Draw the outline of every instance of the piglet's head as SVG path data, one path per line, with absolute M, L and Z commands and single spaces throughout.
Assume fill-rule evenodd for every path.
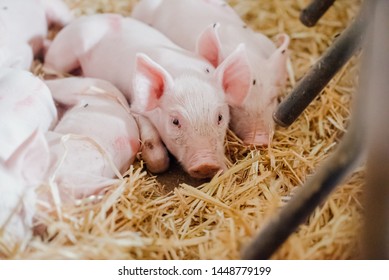
M 287 51 L 287 46 L 290 38 L 286 35 L 281 35 L 282 44 L 274 52 L 269 58 L 259 58 L 251 63 L 253 71 L 252 84 L 248 97 L 241 106 L 231 106 L 230 110 L 231 116 L 231 128 L 243 141 L 246 145 L 267 146 L 271 135 L 274 129 L 274 122 L 272 116 L 278 104 L 277 99 L 278 96 L 285 86 L 287 76 L 286 65 L 286 61 L 288 56 Z
M 287 49 L 289 42 L 289 37 L 285 34 L 279 35 L 279 46 L 268 58 L 261 56 L 259 50 L 246 49 L 241 45 L 239 48 L 241 57 L 246 55 L 250 58 L 249 63 L 249 74 L 250 80 L 249 85 L 240 83 L 237 89 L 245 92 L 250 91 L 245 99 L 235 103 L 229 102 L 231 118 L 230 125 L 231 129 L 242 139 L 245 144 L 261 146 L 269 144 L 269 136 L 272 132 L 274 125 L 272 115 L 277 105 L 277 97 L 283 87 L 284 87 L 287 75 L 286 70 L 286 61 L 288 57 L 288 53 Z M 198 54 L 205 58 L 216 67 L 235 56 L 237 51 L 225 57 L 221 43 L 218 36 L 219 23 L 215 23 L 205 29 L 203 33 L 198 37 L 196 50 Z M 240 73 L 230 73 L 240 76 Z M 258 47 L 262 47 L 261 42 Z M 246 96 L 243 92 L 242 97 Z
M 204 71 L 198 72 L 190 71 L 182 73 L 174 78 L 164 69 L 145 55 L 141 54 L 137 55 L 133 92 L 134 96 L 131 110 L 146 116 L 155 126 L 168 149 L 181 163 L 184 168 L 192 177 L 199 178 L 211 177 L 221 170 L 225 170 L 226 166 L 224 162 L 224 142 L 229 120 L 229 104 L 241 104 L 246 97 L 239 88 L 249 86 L 247 61 L 242 60 L 240 48 L 231 59 L 220 65 L 216 70 L 208 63 L 204 63 Z

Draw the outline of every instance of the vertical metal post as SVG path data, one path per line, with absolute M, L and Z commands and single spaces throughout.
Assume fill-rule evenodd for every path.
M 385 0 L 376 0 L 376 4 L 374 20 L 371 25 L 371 30 L 366 53 L 368 59 L 367 72 L 369 73 L 368 78 L 368 88 L 364 94 L 369 96 L 368 103 L 366 107 L 367 112 L 368 138 L 367 180 L 364 192 L 365 196 L 365 215 L 363 239 L 363 253 L 362 257 L 365 259 L 389 259 L 389 108 L 389 16 L 389 1 Z

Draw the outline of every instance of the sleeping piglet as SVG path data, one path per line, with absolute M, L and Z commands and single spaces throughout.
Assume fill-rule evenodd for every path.
M 181 163 L 186 171 L 192 176 L 198 178 L 211 177 L 219 171 L 226 169 L 224 158 L 224 141 L 229 120 L 228 105 L 239 106 L 245 99 L 252 82 L 247 58 L 244 46 L 239 46 L 215 69 L 211 63 L 198 55 L 180 48 L 158 31 L 136 20 L 113 14 L 101 14 L 82 17 L 75 20 L 59 32 L 48 50 L 45 60 L 45 68 L 65 72 L 81 67 L 83 75 L 108 80 L 118 87 L 126 96 L 131 103 L 131 108 L 134 112 L 147 118 L 157 130 L 162 140 L 168 149 Z M 204 36 L 204 47 L 214 42 Z
M 246 144 L 269 145 L 269 136 L 273 131 L 274 123 L 272 119 L 272 115 L 277 105 L 277 96 L 285 84 L 287 76 L 286 68 L 287 50 L 290 38 L 285 34 L 278 35 L 280 47 L 276 48 L 272 41 L 265 36 L 250 29 L 227 3 L 221 0 L 141 0 L 133 10 L 132 17 L 141 20 L 162 32 L 179 45 L 186 49 L 200 53 L 216 66 L 225 60 L 239 44 L 244 44 L 246 54 L 249 58 L 251 82 L 250 92 L 242 104 L 230 104 L 231 114 L 231 128 Z M 209 39 L 204 41 L 204 37 Z
M 62 26 L 68 23 L 73 18 L 66 5 L 60 0 L 0 0 L 0 66 L 5 67 L 12 67 L 22 69 L 29 69 L 34 57 L 42 48 L 48 32 L 49 25 L 54 23 Z
M 0 200 L 0 240 L 10 245 L 30 237 L 36 203 L 35 190 L 44 180 L 49 162 L 48 146 L 44 136 L 45 132 L 55 124 L 57 114 L 55 106 L 49 90 L 42 80 L 27 71 L 9 68 L 0 68 L 0 189 L 1 193 Z
M 56 186 L 63 201 L 71 202 L 75 199 L 83 198 L 98 193 L 113 183 L 117 182 L 116 176 L 122 176 L 118 173 L 125 172 L 134 160 L 139 148 L 139 132 L 135 121 L 130 112 L 127 101 L 118 89 L 108 82 L 98 79 L 75 77 L 45 81 L 50 89 L 55 100 L 64 111 L 62 116 L 54 129 L 46 134 L 51 157 L 50 168 L 48 173 L 49 181 Z

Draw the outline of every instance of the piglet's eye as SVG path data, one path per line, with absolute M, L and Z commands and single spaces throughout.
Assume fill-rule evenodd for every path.
M 220 113 L 218 116 L 218 124 L 220 124 L 222 122 L 223 118 L 223 117 Z
M 176 118 L 175 117 L 172 121 L 173 125 L 179 127 L 181 127 L 179 120 Z

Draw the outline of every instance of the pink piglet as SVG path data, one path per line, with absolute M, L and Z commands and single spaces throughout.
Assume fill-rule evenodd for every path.
M 54 99 L 65 111 L 54 129 L 46 134 L 51 157 L 50 168 L 48 174 L 49 183 L 55 184 L 63 201 L 71 201 L 99 193 L 119 180 L 114 177 L 120 177 L 133 162 L 140 146 L 138 127 L 131 113 L 126 100 L 119 90 L 108 82 L 99 79 L 74 77 L 45 81 L 53 95 Z
M 278 47 L 268 38 L 262 34 L 254 31 L 248 27 L 230 6 L 224 0 L 141 0 L 133 11 L 132 16 L 146 23 L 159 30 L 183 48 L 199 53 L 213 63 L 215 67 L 224 61 L 235 49 L 238 45 L 243 44 L 249 63 L 251 79 L 249 93 L 243 102 L 238 104 L 230 104 L 231 119 L 230 128 L 248 145 L 268 145 L 274 126 L 272 115 L 277 105 L 277 97 L 285 85 L 287 76 L 287 65 L 289 38 L 286 34 L 278 34 L 279 47 Z

